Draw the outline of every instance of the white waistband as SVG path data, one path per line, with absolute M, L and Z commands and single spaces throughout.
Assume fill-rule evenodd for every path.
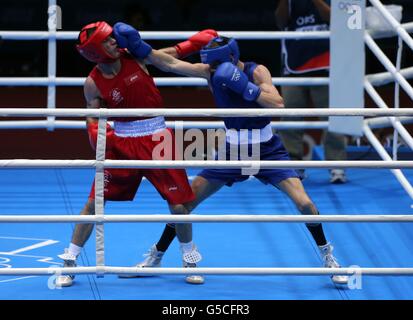
M 238 130 L 232 129 L 226 129 L 226 141 L 231 144 L 253 144 L 266 142 L 271 139 L 273 135 L 272 128 L 271 124 L 268 125 L 261 129 L 242 129 Z
M 135 137 L 146 136 L 151 135 L 162 130 L 166 129 L 165 119 L 161 116 L 152 118 L 149 119 L 132 121 L 128 122 L 114 121 L 114 127 L 115 135 L 121 137 Z

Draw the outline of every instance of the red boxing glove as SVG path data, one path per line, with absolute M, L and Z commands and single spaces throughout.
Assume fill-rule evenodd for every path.
M 87 126 L 88 133 L 89 137 L 89 141 L 91 146 L 94 150 L 96 150 L 98 131 L 98 125 L 97 121 L 92 123 L 88 123 Z M 106 151 L 109 151 L 112 147 L 114 143 L 114 139 L 115 135 L 114 136 L 114 131 L 111 126 L 107 123 L 106 138 Z
M 183 58 L 192 54 L 200 51 L 204 46 L 208 44 L 209 41 L 218 36 L 218 34 L 215 30 L 211 29 L 207 29 L 199 32 L 191 37 L 187 40 L 176 45 L 175 48 L 179 56 L 179 58 Z

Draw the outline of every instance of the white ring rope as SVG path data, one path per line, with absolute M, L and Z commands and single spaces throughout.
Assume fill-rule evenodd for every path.
M 51 85 L 62 86 L 83 86 L 86 79 L 85 77 L 56 77 L 52 78 L 46 77 L 0 77 L 0 86 L 47 86 Z M 207 82 L 205 79 L 192 77 L 155 77 L 154 80 L 156 85 L 160 87 L 167 86 L 192 86 L 207 87 Z M 273 77 L 272 80 L 274 85 L 293 85 L 312 86 L 316 85 L 318 86 L 329 85 L 329 77 L 297 78 Z M 410 76 L 410 73 L 405 73 L 406 76 Z
M 413 160 L 384 161 L 380 160 L 362 161 L 275 161 L 268 160 L 262 161 L 243 160 L 241 161 L 207 160 L 208 161 L 200 160 L 107 160 L 102 161 L 90 160 L 38 160 L 16 159 L 0 160 L 0 168 L 94 168 L 102 164 L 106 168 L 144 168 L 149 169 L 172 168 L 206 168 L 237 169 L 242 168 L 246 169 L 251 168 L 268 169 L 281 168 L 285 169 L 314 168 L 322 168 L 335 169 L 339 168 L 368 169 L 396 169 L 400 168 L 413 169 Z
M 390 117 L 378 117 L 376 118 L 372 118 L 365 120 L 365 123 L 372 129 L 384 128 L 389 126 L 391 122 L 392 121 L 388 118 Z M 413 118 L 411 117 L 398 117 L 398 120 L 400 123 L 409 124 L 413 123 Z
M 273 129 L 281 130 L 294 129 L 325 129 L 329 126 L 327 121 L 282 121 L 284 122 L 272 121 L 271 125 Z M 225 129 L 224 121 L 165 121 L 166 127 L 171 128 L 190 129 L 194 128 L 201 129 Z M 42 129 L 47 128 L 47 122 L 43 120 L 18 120 L 16 121 L 0 121 L 0 129 Z M 56 120 L 55 123 L 55 129 L 86 129 L 86 125 L 85 121 Z M 376 118 L 377 125 L 387 127 L 389 126 L 389 121 L 384 120 L 385 118 Z M 400 121 L 404 123 L 413 123 L 413 117 L 401 117 Z M 109 121 L 108 122 L 113 128 L 113 124 Z
M 286 31 L 241 31 L 219 31 L 219 34 L 228 37 L 232 37 L 241 40 L 269 40 L 292 39 L 327 39 L 331 36 L 329 31 L 304 31 L 300 32 Z M 48 40 L 51 38 L 58 40 L 77 40 L 79 33 L 78 31 L 59 31 L 55 33 L 44 31 L 0 31 L 0 36 L 5 40 Z M 170 40 L 174 39 L 179 40 L 186 40 L 199 31 L 141 31 L 140 34 L 143 39 L 148 40 Z
M 333 223 L 362 222 L 387 223 L 392 222 L 413 222 L 413 215 L 376 215 L 372 214 L 360 215 L 263 215 L 214 215 L 210 214 L 206 215 L 175 215 L 155 214 L 123 215 L 105 214 L 100 216 L 96 215 L 91 216 L 81 215 L 77 216 L 69 215 L 23 215 L 0 215 L 0 223 L 67 223 L 71 222 L 82 223 L 113 223 L 136 222 L 154 223 L 161 222 L 169 223 L 186 222 L 206 223 L 223 222 L 227 223 L 252 222 L 294 223 L 323 222 Z
M 271 124 L 272 128 L 277 130 L 300 129 L 327 129 L 329 124 L 327 121 L 285 121 L 279 122 L 274 120 Z M 183 123 L 180 121 L 166 121 L 166 126 L 169 128 L 174 128 L 178 126 L 182 129 L 188 129 L 195 128 L 200 129 L 225 128 L 224 121 L 184 121 Z M 44 129 L 48 127 L 48 122 L 44 120 L 26 120 L 6 121 L 0 121 L 0 129 Z M 86 125 L 85 121 L 72 120 L 55 120 L 55 129 L 85 129 Z M 364 120 L 372 129 L 385 128 L 392 126 L 392 121 L 387 117 L 378 117 Z M 405 124 L 409 124 L 413 123 L 413 117 L 398 117 L 398 122 Z M 113 123 L 110 122 L 113 128 Z
M 51 85 L 62 86 L 83 86 L 86 79 L 85 77 L 0 77 L 0 86 L 47 86 Z M 328 77 L 299 77 L 295 78 L 281 77 L 273 77 L 272 80 L 273 84 L 279 86 L 295 85 L 306 86 L 328 86 L 330 81 Z M 160 87 L 169 86 L 188 86 L 207 87 L 207 82 L 205 79 L 192 77 L 155 77 L 154 80 L 156 85 Z M 382 86 L 395 81 L 391 72 L 383 72 L 381 73 L 367 75 L 366 78 L 375 86 Z M 413 78 L 413 67 L 411 67 L 400 70 L 400 74 L 407 79 Z
M 389 72 L 382 72 L 380 73 L 372 74 L 366 76 L 366 80 L 368 80 L 372 85 L 377 86 L 382 86 L 391 83 L 395 81 L 394 78 L 393 74 Z M 404 68 L 399 71 L 402 76 L 407 79 L 413 78 L 413 67 L 407 67 L 409 68 Z M 1 82 L 1 77 L 0 79 L 0 84 Z
M 413 22 L 407 22 L 409 23 L 405 23 L 401 24 L 402 28 L 406 30 L 406 31 L 410 33 L 411 32 L 413 32 Z
M 363 268 L 359 267 L 341 268 L 297 268 L 293 267 L 283 268 L 205 268 L 201 267 L 193 268 L 146 268 L 124 267 L 116 267 L 107 266 L 99 268 L 91 267 L 59 268 L 54 267 L 48 268 L 0 268 L 0 275 L 31 275 L 72 274 L 80 275 L 81 274 L 96 274 L 100 272 L 108 275 L 113 274 L 126 274 L 157 275 L 164 274 L 184 275 L 188 274 L 201 275 L 209 275 L 213 274 L 217 275 L 305 275 L 309 276 L 320 275 L 346 275 L 357 274 L 365 276 L 371 276 L 375 275 L 386 276 L 398 276 L 402 275 L 409 276 L 413 275 L 413 268 Z
M 86 78 L 84 77 L 0 77 L 0 86 L 48 86 L 52 85 L 61 86 L 83 86 Z M 289 85 L 312 86 L 325 86 L 329 85 L 329 77 L 311 77 L 313 78 L 303 77 L 292 78 L 284 77 L 273 77 L 272 80 L 273 84 L 278 86 Z M 190 77 L 155 77 L 154 80 L 156 85 L 160 87 L 169 86 L 188 86 L 207 87 L 207 82 L 205 79 Z M 366 78 L 375 86 L 382 86 L 395 81 L 391 72 L 384 72 L 375 74 L 367 75 Z M 400 74 L 407 79 L 413 78 L 413 67 L 411 67 L 400 70 Z
M 0 111 L 0 117 L 24 117 L 47 116 L 74 117 L 92 117 L 97 118 L 120 117 L 153 117 L 157 116 L 176 117 L 316 117 L 341 116 L 413 116 L 413 108 L 388 109 L 338 108 L 330 108 L 324 109 L 320 108 L 310 109 L 265 109 L 261 108 L 251 109 L 239 109 L 193 108 L 179 109 L 175 108 L 163 109 L 151 109 L 147 108 L 137 109 L 107 109 L 103 108 L 97 109 L 75 108 L 45 109 L 35 108 L 2 108 Z

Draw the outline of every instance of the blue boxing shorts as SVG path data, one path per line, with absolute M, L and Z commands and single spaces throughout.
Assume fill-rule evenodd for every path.
M 250 175 L 242 173 L 242 169 L 205 169 L 197 175 L 203 177 L 209 181 L 217 181 L 224 182 L 228 187 L 235 183 L 244 181 L 248 179 Z M 286 161 L 290 160 L 289 155 L 282 143 L 278 135 L 273 135 L 271 139 L 266 142 L 260 143 L 260 160 Z M 270 184 L 275 186 L 282 181 L 289 178 L 299 178 L 299 176 L 295 170 L 289 169 L 262 169 L 256 174 L 252 175 L 265 184 Z M 226 160 L 236 160 L 230 157 L 230 146 L 228 142 L 226 144 Z M 237 160 L 240 160 L 239 155 Z

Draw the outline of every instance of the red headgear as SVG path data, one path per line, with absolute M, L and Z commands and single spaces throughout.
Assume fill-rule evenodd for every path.
M 88 60 L 92 62 L 99 63 L 113 63 L 116 59 L 109 55 L 103 46 L 102 42 L 109 36 L 111 35 L 113 30 L 111 26 L 105 22 L 101 21 L 99 22 L 89 24 L 82 28 L 79 34 L 78 39 L 78 43 L 76 47 L 80 54 Z M 92 35 L 88 35 L 89 32 L 92 32 Z M 90 29 L 95 29 L 94 31 L 90 31 Z

